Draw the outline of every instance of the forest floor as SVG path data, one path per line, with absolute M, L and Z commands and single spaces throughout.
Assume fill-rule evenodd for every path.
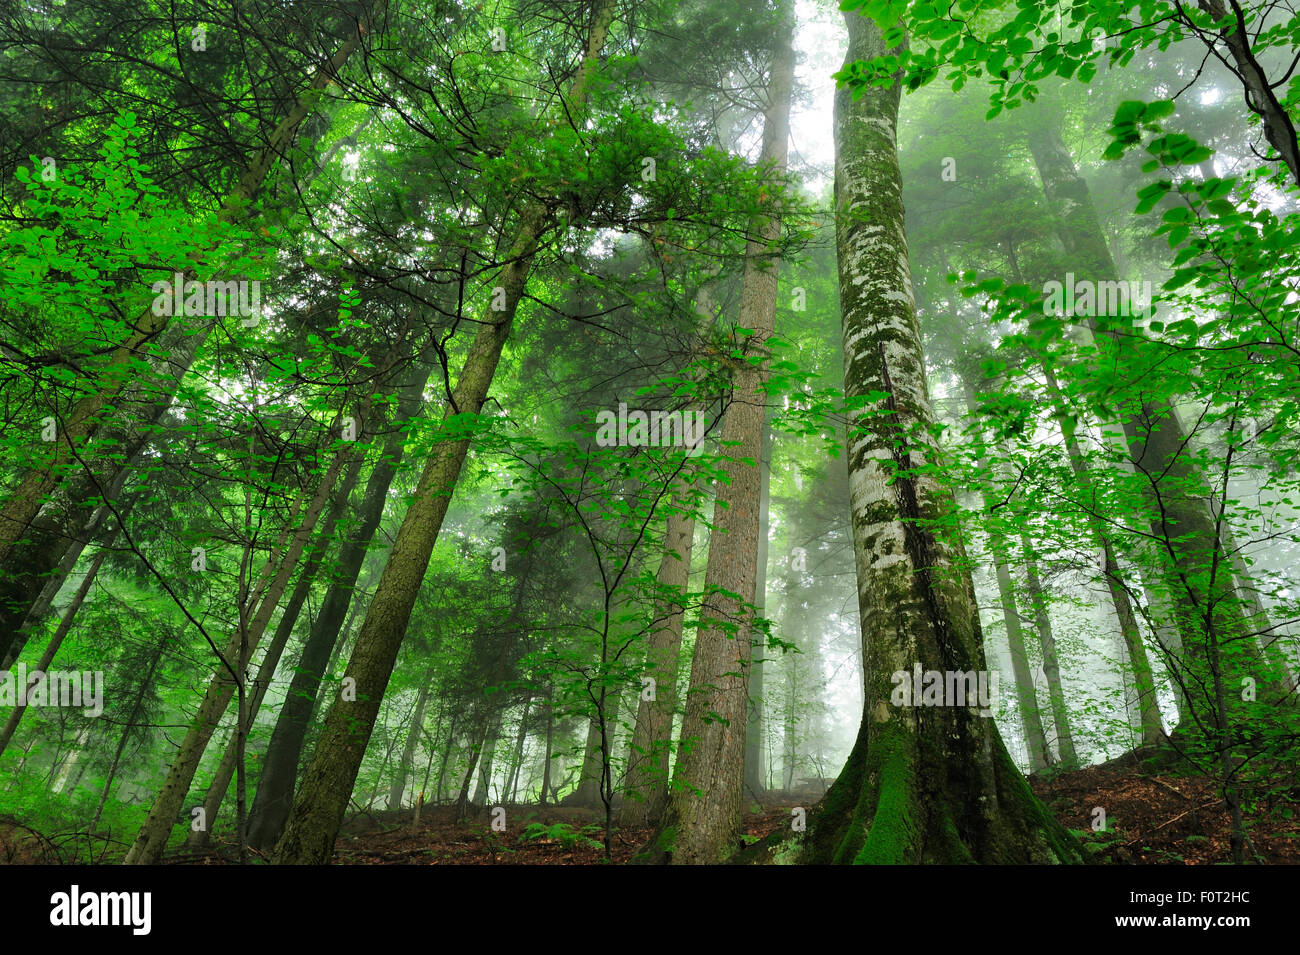
M 1096 863 L 1205 865 L 1230 862 L 1229 814 L 1211 778 L 1148 773 L 1132 765 L 1107 764 L 1049 778 L 1032 776 L 1029 784 L 1065 827 L 1079 835 Z M 604 862 L 601 809 L 507 804 L 503 831 L 494 831 L 492 810 L 476 807 L 469 819 L 457 821 L 454 806 L 425 806 L 418 827 L 412 828 L 412 810 L 361 812 L 349 819 L 338 838 L 334 863 L 347 865 L 440 864 L 497 865 L 584 865 Z M 115 840 L 102 845 L 76 830 L 60 834 L 63 827 L 30 825 L 0 815 L 0 863 L 115 862 L 126 844 Z M 1255 861 L 1266 864 L 1300 864 L 1300 789 L 1248 807 L 1245 815 Z M 790 824 L 793 808 L 815 806 L 822 792 L 769 793 L 762 810 L 745 814 L 745 840 L 752 843 Z M 627 863 L 652 834 L 649 828 L 613 829 L 610 858 L 614 864 Z M 217 848 L 201 852 L 181 851 L 165 859 L 170 864 L 226 864 L 234 859 L 233 847 L 219 836 Z M 1105 810 L 1105 829 L 1093 831 L 1097 806 Z
M 1229 814 L 1211 778 L 1145 773 L 1134 767 L 1095 766 L 1054 778 L 1031 778 L 1032 787 L 1062 823 L 1084 840 L 1095 863 L 1200 865 L 1230 862 Z M 339 838 L 336 862 L 346 864 L 574 865 L 602 863 L 602 811 L 567 807 L 506 806 L 506 832 L 493 832 L 488 809 L 479 809 L 471 819 L 458 823 L 451 807 L 425 808 L 418 831 L 411 830 L 411 811 L 353 818 Z M 1300 792 L 1291 799 L 1260 803 L 1245 814 L 1256 861 L 1267 864 L 1300 864 Z M 762 811 L 745 814 L 746 841 L 754 841 L 790 824 L 792 807 L 814 805 L 817 799 L 806 794 L 776 794 Z M 625 863 L 650 838 L 650 829 L 615 829 L 611 842 L 612 862 Z M 1105 809 L 1105 831 L 1093 831 L 1096 806 Z
M 1197 776 L 1145 773 L 1132 766 L 1099 765 L 1049 778 L 1031 777 L 1030 786 L 1064 825 L 1081 837 L 1095 861 L 1128 864 L 1174 864 L 1201 865 L 1231 862 L 1230 814 L 1213 779 Z M 1246 807 L 1243 813 L 1255 861 L 1264 864 L 1300 864 L 1300 790 Z M 1101 821 L 1097 807 L 1105 811 L 1105 831 L 1093 831 L 1093 820 Z

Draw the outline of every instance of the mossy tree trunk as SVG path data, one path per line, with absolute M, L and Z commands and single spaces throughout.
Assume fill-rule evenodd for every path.
M 899 87 L 868 88 L 856 101 L 845 88 L 837 93 L 835 109 L 836 160 L 835 201 L 847 396 L 865 403 L 854 415 L 849 436 L 849 480 L 866 686 L 862 727 L 845 767 L 813 816 L 800 853 L 802 861 L 848 863 L 1018 863 L 1079 861 L 1082 854 L 1072 837 L 1045 811 L 1011 761 L 992 718 L 980 714 L 980 705 L 892 706 L 893 674 L 921 669 L 943 673 L 987 670 L 971 578 L 959 546 L 938 531 L 954 513 L 955 502 L 933 473 L 937 449 L 911 285 L 896 142 Z M 881 31 L 874 22 L 850 11 L 848 64 L 887 53 Z
M 321 684 L 341 634 L 347 632 L 346 616 L 354 598 L 357 581 L 373 538 L 381 520 L 390 487 L 400 467 L 405 451 L 405 424 L 417 414 L 423 402 L 423 390 L 432 367 L 422 363 L 413 368 L 400 387 L 396 416 L 378 459 L 368 478 L 354 529 L 338 556 L 333 579 L 299 656 L 295 671 L 263 758 L 250 817 L 249 844 L 260 852 L 273 848 L 289 816 L 301 755 Z

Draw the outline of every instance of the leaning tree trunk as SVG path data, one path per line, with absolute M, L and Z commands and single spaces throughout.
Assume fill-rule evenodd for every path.
M 367 481 L 354 531 L 340 551 L 333 579 L 303 647 L 264 756 L 250 816 L 249 845 L 262 852 L 273 848 L 282 832 L 290 810 L 302 751 L 322 681 L 341 634 L 348 632 L 345 620 L 372 539 L 380 524 L 389 490 L 404 457 L 405 423 L 418 412 L 431 366 L 418 364 L 402 384 L 395 418 L 380 455 Z
M 477 807 L 483 807 L 490 797 L 491 782 L 495 761 L 496 750 L 499 743 L 503 712 L 502 708 L 496 708 L 493 713 L 484 741 L 480 758 L 478 777 L 470 804 Z
M 271 616 L 292 575 L 325 506 L 343 467 L 351 456 L 351 448 L 335 453 L 333 462 L 322 477 L 289 546 L 280 559 L 278 571 L 260 601 L 256 614 L 248 624 L 246 633 L 241 626 L 224 649 L 223 661 L 210 682 L 197 713 L 182 742 L 161 790 L 125 859 L 124 864 L 157 864 L 161 858 L 194 776 L 208 744 L 237 689 L 243 683 L 243 674 L 265 631 Z
M 388 807 L 389 811 L 401 809 L 407 781 L 412 771 L 417 746 L 424 722 L 426 708 L 432 685 L 433 672 L 431 667 L 425 674 L 417 699 L 408 734 L 394 779 L 390 788 Z
M 1084 459 L 1077 437 L 1077 424 L 1063 403 L 1054 375 L 1049 368 L 1044 368 L 1046 381 L 1058 404 L 1057 421 L 1078 490 L 1083 499 L 1086 519 L 1093 538 L 1093 543 L 1100 551 L 1106 583 L 1116 615 L 1121 637 L 1133 675 L 1142 746 L 1155 746 L 1163 740 L 1164 734 L 1153 674 L 1127 588 L 1103 521 L 1090 504 L 1095 495 L 1092 475 Z
M 248 701 L 246 714 L 232 731 L 221 762 L 208 790 L 203 805 L 207 826 L 201 829 L 191 831 L 186 841 L 191 848 L 198 849 L 207 844 L 232 778 L 244 772 L 240 759 L 241 747 L 257 717 L 262 703 L 273 679 L 281 657 L 294 630 L 303 606 L 357 481 L 364 458 L 357 455 L 334 499 L 320 533 L 318 541 L 300 575 L 298 583 L 281 613 L 275 632 L 259 666 L 252 698 Z M 237 794 L 239 819 L 244 818 L 243 805 Z
M 33 673 L 38 672 L 43 673 L 47 672 L 69 631 L 73 622 L 93 584 L 100 568 L 108 553 L 107 545 L 104 549 L 100 550 L 95 557 L 60 621 Z M 20 704 L 14 707 L 0 732 L 0 755 L 4 752 L 12 738 L 26 710 L 26 705 Z
M 140 682 L 135 696 L 118 740 L 95 811 L 87 828 L 90 833 L 95 833 L 113 786 L 120 764 L 131 734 L 131 730 L 137 722 L 145 695 L 153 680 L 154 675 L 162 659 L 166 646 L 166 638 L 157 640 L 155 649 L 148 671 Z
M 505 308 L 496 319 L 480 324 L 445 414 L 441 437 L 431 452 L 411 505 L 404 518 L 352 654 L 345 678 L 355 681 L 355 700 L 337 699 L 326 719 L 326 724 L 274 857 L 278 864 L 328 863 L 409 619 L 472 438 L 472 420 L 484 404 L 549 218 L 542 207 L 530 204 L 522 215 L 519 230 L 498 281 L 505 294 Z M 615 11 L 614 0 L 601 0 L 594 9 L 586 47 L 567 105 L 571 114 L 580 114 Z
M 1067 862 L 1082 860 L 1078 845 L 1035 798 L 1008 755 L 992 717 L 981 715 L 979 700 L 963 705 L 891 705 L 895 674 L 910 674 L 915 666 L 942 673 L 986 671 L 977 605 L 959 543 L 940 535 L 956 504 L 935 473 L 938 455 L 910 279 L 896 141 L 899 86 L 867 88 L 856 101 L 848 89 L 838 91 L 835 108 L 836 161 L 835 202 L 847 397 L 869 402 L 853 414 L 848 463 L 866 688 L 862 727 L 844 769 L 813 816 L 801 853 L 805 861 L 846 863 Z M 857 13 L 848 13 L 848 64 L 887 53 L 880 27 Z
M 1024 563 L 1026 588 L 1043 656 L 1043 669 L 1047 680 L 1049 699 L 1057 734 L 1057 742 L 1061 765 L 1066 772 L 1079 768 L 1079 759 L 1073 738 L 1060 670 L 1060 664 L 1047 603 L 1036 559 L 1028 535 L 1022 532 L 1021 544 L 1025 559 Z

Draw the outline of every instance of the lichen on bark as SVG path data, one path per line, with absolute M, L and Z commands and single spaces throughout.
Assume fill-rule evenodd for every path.
M 848 463 L 866 690 L 860 734 L 842 773 L 812 817 L 799 859 L 813 863 L 1041 863 L 1082 861 L 1082 853 L 1066 830 L 1045 812 L 1006 753 L 994 721 L 975 706 L 896 706 L 891 704 L 892 675 L 915 667 L 943 672 L 987 670 L 972 582 L 960 543 L 947 532 L 956 503 L 937 475 L 939 455 L 912 290 L 895 134 L 900 95 L 896 85 L 863 89 L 858 97 L 842 88 L 836 98 L 836 221 L 845 359 L 845 393 L 855 409 L 850 433 Z M 889 53 L 877 23 L 850 12 L 848 63 Z

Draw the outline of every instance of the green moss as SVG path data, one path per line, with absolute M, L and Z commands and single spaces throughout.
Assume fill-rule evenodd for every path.
M 656 846 L 658 850 L 664 853 L 670 854 L 674 851 L 677 834 L 677 828 L 670 826 L 664 828 L 658 835 L 656 842 Z
M 912 790 L 913 782 L 911 751 L 905 733 L 895 727 L 881 726 L 871 750 L 872 777 L 877 780 L 875 808 L 864 843 L 853 860 L 854 864 L 904 864 L 916 861 L 913 857 L 917 828 Z
M 794 865 L 799 863 L 803 848 L 803 839 L 797 835 L 783 841 L 770 852 L 770 863 L 777 865 Z

